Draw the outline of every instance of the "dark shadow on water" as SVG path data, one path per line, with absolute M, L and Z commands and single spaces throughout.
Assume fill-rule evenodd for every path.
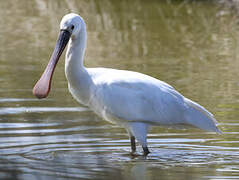
M 0 163 L 1 164 L 0 171 L 0 179 L 11 180 L 16 180 L 20 179 L 19 174 L 22 172 L 18 170 L 17 166 L 13 165 L 14 164 L 9 162 L 11 161 L 6 160 L 2 160 L 1 158 Z
M 91 166 L 91 163 L 87 164 L 85 159 L 80 156 L 75 158 L 70 159 L 74 165 L 72 165 L 64 159 L 65 158 L 61 159 L 57 158 L 53 160 L 47 161 L 47 163 L 41 162 L 34 162 L 26 164 L 22 164 L 17 161 L 15 162 L 11 160 L 0 159 L 0 179 L 9 180 L 30 180 L 34 179 L 39 180 L 52 180 L 60 178 L 61 179 L 97 179 L 102 180 L 100 179 L 109 180 L 113 179 L 118 180 L 126 179 L 122 174 L 122 170 L 112 167 L 109 163 L 108 165 L 102 157 L 96 155 L 97 158 Z

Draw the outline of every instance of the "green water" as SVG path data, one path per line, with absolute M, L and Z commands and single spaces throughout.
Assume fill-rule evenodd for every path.
M 0 179 L 73 179 L 177 179 L 181 180 L 190 179 L 239 179 L 239 84 L 238 79 L 239 57 L 239 34 L 238 15 L 234 9 L 227 8 L 217 1 L 180 1 L 134 0 L 68 1 L 58 0 L 54 1 L 46 0 L 13 0 L 11 1 L 0 1 L 0 173 Z M 107 67 L 137 71 L 153 76 L 170 84 L 187 97 L 201 104 L 214 114 L 224 135 L 218 135 L 197 130 L 175 130 L 156 127 L 149 133 L 148 140 L 151 152 L 148 157 L 138 156 L 134 157 L 130 156 L 130 144 L 125 130 L 106 122 L 78 103 L 72 98 L 67 88 L 67 82 L 64 75 L 64 59 L 60 60 L 53 79 L 52 90 L 48 98 L 44 100 L 37 100 L 32 94 L 32 88 L 46 66 L 54 46 L 59 30 L 59 24 L 61 17 L 70 12 L 79 13 L 86 21 L 88 32 L 88 41 L 85 61 L 86 67 Z M 141 154 L 141 149 L 139 145 L 137 149 Z

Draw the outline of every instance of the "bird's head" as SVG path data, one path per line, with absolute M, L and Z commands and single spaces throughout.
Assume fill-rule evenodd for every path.
M 84 21 L 81 16 L 78 15 L 74 13 L 72 13 L 65 15 L 62 19 L 60 25 L 60 30 L 63 31 L 67 31 L 71 34 L 71 38 L 75 38 L 80 33 L 81 29 L 85 27 L 84 22 Z

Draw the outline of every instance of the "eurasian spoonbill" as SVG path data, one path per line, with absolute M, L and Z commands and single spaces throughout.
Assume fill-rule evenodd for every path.
M 49 92 L 51 84 L 52 76 L 56 65 L 69 40 L 65 61 L 65 72 L 68 83 L 69 90 L 74 98 L 82 104 L 87 106 L 102 118 L 110 122 L 115 123 L 125 128 L 129 135 L 131 143 L 131 147 L 132 153 L 136 151 L 135 139 L 141 144 L 145 155 L 149 153 L 147 145 L 147 132 L 151 126 L 162 125 L 174 127 L 181 126 L 192 126 L 203 130 L 221 133 L 217 127 L 217 123 L 213 115 L 200 105 L 183 96 L 168 84 L 157 79 L 141 73 L 124 70 L 120 70 L 105 68 L 85 68 L 83 62 L 87 38 L 86 26 L 82 17 L 73 13 L 71 13 L 64 16 L 60 24 L 60 31 L 54 51 L 48 64 L 44 72 L 39 80 L 36 84 L 33 90 L 34 95 L 39 98 L 46 98 Z

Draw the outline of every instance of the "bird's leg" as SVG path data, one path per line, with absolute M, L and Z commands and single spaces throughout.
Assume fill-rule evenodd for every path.
M 150 152 L 147 146 L 142 146 L 144 152 L 144 156 L 147 156 Z
M 134 136 L 130 136 L 131 148 L 131 153 L 135 153 L 136 152 L 136 148 L 135 137 Z

